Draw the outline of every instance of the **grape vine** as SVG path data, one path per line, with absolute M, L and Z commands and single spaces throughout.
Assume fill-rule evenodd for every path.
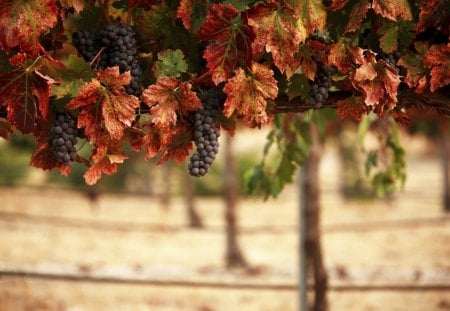
M 217 154 L 219 127 L 235 132 L 239 123 L 257 129 L 269 123 L 281 131 L 277 137 L 280 153 L 290 158 L 279 162 L 286 167 L 281 172 L 290 172 L 301 163 L 291 153 L 299 152 L 291 140 L 303 125 L 297 119 L 309 118 L 298 114 L 287 125 L 277 121 L 276 114 L 333 108 L 340 118 L 350 118 L 360 121 L 368 114 L 376 114 L 381 118 L 391 117 L 400 122 L 408 119 L 408 107 L 419 106 L 449 115 L 450 17 L 446 1 L 417 1 L 393 0 L 382 5 L 377 1 L 278 1 L 237 3 L 232 1 L 196 2 L 185 0 L 167 1 L 67 1 L 57 0 L 25 1 L 13 0 L 0 5 L 0 137 L 7 139 L 16 132 L 33 135 L 37 143 L 30 164 L 46 170 L 56 168 L 67 175 L 73 160 L 86 165 L 85 181 L 93 185 L 104 174 L 113 174 L 127 158 L 127 146 L 149 158 L 158 157 L 158 164 L 171 159 L 179 163 L 189 159 L 188 169 L 193 176 L 205 175 Z M 66 130 L 54 123 L 53 110 L 61 111 L 61 118 L 73 118 L 74 126 L 92 148 L 86 160 L 69 148 Z M 272 177 L 283 179 L 270 184 L 279 185 L 292 178 L 288 173 Z M 49 141 L 47 129 L 52 127 L 55 143 Z M 213 93 L 220 89 L 220 96 Z M 295 125 L 297 129 L 286 129 Z

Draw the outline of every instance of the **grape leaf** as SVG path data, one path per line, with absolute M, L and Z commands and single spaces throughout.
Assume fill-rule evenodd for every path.
M 152 117 L 152 121 L 158 129 L 165 129 L 175 125 L 177 121 L 177 112 L 186 117 L 190 111 L 201 109 L 202 105 L 195 92 L 191 91 L 191 84 L 187 82 L 182 82 L 176 79 L 168 77 L 164 77 L 157 80 L 156 84 L 150 86 L 143 92 L 142 99 L 144 103 L 150 107 L 150 113 Z
M 357 30 L 360 28 L 362 20 L 365 18 L 367 13 L 370 8 L 370 4 L 368 0 L 361 0 L 363 1 L 359 1 L 353 6 L 349 16 L 349 19 L 345 28 L 345 33 L 352 32 Z
M 384 111 L 385 108 L 391 109 L 397 104 L 397 92 L 400 81 L 398 72 L 390 65 L 383 60 L 379 60 L 378 64 L 375 58 L 375 53 L 368 50 L 364 54 L 364 59 L 352 75 L 352 83 L 355 88 L 363 92 L 365 98 L 364 101 L 368 106 L 375 106 L 375 110 L 380 114 Z
M 32 154 L 30 164 L 35 167 L 45 170 L 51 170 L 56 167 L 58 168 L 63 175 L 68 176 L 71 171 L 71 167 L 62 164 L 57 161 L 54 150 L 52 146 L 49 141 L 43 141 L 37 140 L 37 145 L 35 149 Z
M 155 157 L 163 147 L 170 144 L 172 135 L 174 135 L 175 131 L 173 128 L 161 129 L 157 128 L 154 123 L 144 124 L 147 131 L 142 140 L 142 145 L 144 149 L 144 153 L 145 159 L 149 159 Z
M 398 39 L 399 31 L 398 27 L 394 25 L 390 25 L 390 27 L 384 27 L 381 31 L 380 43 L 380 47 L 384 52 L 389 53 L 390 53 L 397 50 L 398 46 Z
M 179 5 L 177 9 L 177 18 L 180 18 L 182 21 L 184 26 L 187 30 L 196 32 L 200 26 L 207 14 L 206 10 L 207 4 L 205 0 L 181 0 Z
M 410 6 L 407 0 L 372 0 L 372 9 L 377 13 L 388 19 L 395 21 L 400 20 L 398 19 L 410 20 L 412 19 L 412 15 Z
M 297 0 L 291 2 L 295 11 L 299 14 L 299 18 L 297 22 L 297 25 L 303 38 L 307 38 L 308 34 L 312 34 L 317 31 L 321 31 L 325 29 L 327 16 L 326 8 L 323 4 L 322 0 Z
M 113 139 L 119 140 L 122 138 L 125 128 L 130 126 L 135 117 L 135 110 L 139 105 L 139 101 L 138 97 L 127 95 L 123 87 L 131 82 L 131 77 L 129 72 L 120 74 L 118 67 L 113 67 L 97 72 L 97 79 L 92 79 L 92 81 L 81 88 L 78 96 L 73 99 L 68 103 L 67 108 L 72 109 L 81 109 L 78 118 L 78 128 L 84 127 L 86 135 L 90 141 L 95 141 L 104 126 Z
M 227 81 L 224 88 L 224 92 L 228 95 L 224 107 L 224 112 L 225 116 L 229 117 L 234 113 L 243 118 L 244 123 L 251 127 L 259 126 L 269 121 L 269 117 L 266 111 L 268 99 L 274 99 L 277 95 L 278 90 L 276 81 L 273 76 L 273 71 L 263 64 L 253 63 L 251 68 L 251 72 L 247 74 L 243 69 L 239 68 L 235 71 L 235 76 Z
M 76 13 L 80 13 L 84 8 L 84 4 L 85 5 L 83 0 L 59 0 L 60 5 L 64 8 L 74 8 L 74 9 Z
M 40 49 L 39 38 L 42 33 L 48 30 L 57 23 L 58 12 L 58 8 L 56 4 L 56 0 L 38 0 L 34 1 L 22 0 L 4 3 L 0 7 L 0 48 L 4 50 L 8 53 L 14 47 L 19 46 L 21 51 L 33 55 L 37 55 Z
M 128 157 L 123 153 L 123 148 L 124 140 L 113 140 L 108 132 L 103 131 L 99 134 L 99 138 L 96 142 L 94 150 L 91 159 L 93 163 L 88 169 L 84 175 L 84 179 L 88 185 L 93 185 L 100 179 L 102 174 L 112 175 L 117 171 L 119 164 L 123 163 Z
M 160 77 L 168 77 L 177 78 L 183 73 L 187 72 L 188 66 L 184 58 L 184 53 L 180 50 L 176 50 L 174 51 L 169 49 L 158 53 L 158 60 L 155 64 L 155 76 L 159 78 Z
M 253 27 L 256 37 L 252 45 L 254 55 L 255 54 L 261 53 L 265 46 L 266 51 L 272 54 L 275 64 L 283 74 L 285 72 L 288 78 L 292 76 L 299 66 L 299 60 L 296 56 L 299 44 L 304 41 L 296 24 L 298 17 L 294 10 L 287 6 L 282 4 L 278 6 L 274 1 L 270 3 L 260 3 L 253 7 L 249 11 L 249 24 Z
M 419 20 L 417 24 L 417 33 L 424 32 L 428 28 L 437 28 L 444 32 L 446 35 L 450 35 L 450 13 L 448 0 L 420 0 L 420 7 Z
M 93 70 L 91 70 L 90 65 L 81 58 L 75 55 L 71 54 L 68 58 L 64 60 L 64 67 L 57 69 L 53 76 L 57 77 L 61 82 L 53 85 L 52 94 L 59 98 L 66 96 L 74 97 L 78 94 L 80 87 L 81 87 L 96 76 Z
M 246 18 L 240 18 L 236 9 L 232 5 L 214 4 L 209 7 L 206 20 L 197 32 L 198 37 L 203 41 L 213 40 L 207 47 L 203 56 L 207 62 L 207 68 L 212 72 L 212 80 L 216 85 L 227 80 L 232 74 L 238 63 L 241 58 L 246 65 L 250 64 L 252 57 L 252 50 L 251 48 L 255 35 Z
M 330 7 L 331 10 L 336 11 L 341 9 L 350 1 L 348 0 L 332 0 Z
M 300 63 L 300 67 L 304 75 L 309 79 L 313 81 L 314 80 L 317 69 L 317 64 L 315 60 L 312 58 L 315 56 L 313 51 L 310 46 L 310 44 L 303 44 L 302 46 L 301 44 L 299 51 L 298 56 L 297 56 Z M 311 41 L 308 42 L 311 43 Z
M 352 46 L 346 43 L 343 37 L 338 40 L 339 41 L 332 45 L 328 57 L 328 64 L 334 66 L 338 69 L 341 74 L 347 74 L 352 68 L 354 64 L 358 63 L 362 63 L 364 60 L 363 53 L 363 49 L 358 47 Z
M 160 159 L 158 160 L 158 164 L 164 163 L 168 160 L 173 159 L 177 164 L 181 164 L 189 155 L 189 151 L 193 149 L 192 136 L 192 127 L 189 123 L 185 122 L 178 122 L 170 137 L 170 143 L 163 143 L 164 148 L 162 148 Z
M 372 109 L 364 103 L 364 97 L 360 96 L 352 96 L 345 99 L 336 102 L 338 116 L 342 119 L 348 118 L 352 118 L 358 121 L 360 121 L 363 115 L 368 114 Z
M 7 119 L 0 117 L 0 137 L 2 137 L 7 140 L 8 140 L 9 134 L 14 134 L 14 131 L 11 125 Z
M 450 83 L 450 42 L 446 45 L 432 45 L 430 49 L 427 51 L 423 57 L 423 65 L 428 68 L 431 68 L 430 90 L 433 92 L 438 88 L 446 85 Z
M 406 68 L 406 75 L 404 80 L 407 84 L 410 89 L 416 87 L 416 93 L 421 93 L 425 91 L 427 84 L 426 69 L 422 63 L 423 53 L 416 53 L 410 52 L 405 54 L 401 57 L 397 63 L 400 66 Z M 419 52 L 422 48 L 418 47 L 419 43 L 414 44 Z M 425 49 L 428 50 L 428 48 Z
M 46 118 L 49 110 L 49 100 L 51 85 L 56 82 L 49 77 L 42 74 L 36 70 L 34 64 L 27 67 L 23 67 L 6 74 L 0 75 L 0 102 L 7 107 L 7 117 L 11 124 L 24 133 L 30 133 L 34 130 L 35 124 L 38 118 Z

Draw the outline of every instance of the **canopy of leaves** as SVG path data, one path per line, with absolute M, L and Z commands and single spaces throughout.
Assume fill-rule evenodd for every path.
M 16 131 L 34 135 L 38 143 L 30 164 L 46 169 L 59 168 L 65 175 L 71 170 L 57 163 L 49 142 L 55 111 L 64 111 L 75 117 L 81 134 L 93 147 L 88 159 L 76 158 L 87 165 L 86 180 L 89 184 L 95 183 L 103 174 L 112 174 L 128 156 L 123 149 L 128 145 L 148 158 L 159 156 L 158 163 L 173 159 L 180 164 L 192 150 L 193 129 L 190 114 L 203 107 L 198 95 L 204 88 L 217 87 L 224 93 L 220 122 L 223 128 L 234 132 L 239 121 L 250 127 L 258 127 L 271 122 L 275 127 L 275 132 L 286 140 L 269 137 L 269 141 L 279 146 L 280 155 L 276 163 L 278 176 L 291 176 L 295 167 L 301 163 L 309 146 L 293 134 L 312 119 L 273 116 L 282 107 L 290 106 L 289 111 L 306 111 L 314 106 L 306 104 L 318 67 L 330 67 L 332 86 L 327 100 L 322 107 L 334 107 L 341 118 L 353 118 L 359 121 L 372 112 L 381 117 L 391 116 L 401 121 L 401 112 L 407 105 L 399 100 L 399 93 L 411 91 L 420 94 L 448 94 L 450 79 L 450 17 L 447 0 L 416 1 L 400 0 L 271 0 L 267 1 L 141 0 L 94 1 L 74 0 L 7 0 L 0 3 L 0 136 L 7 139 Z M 104 24 L 124 22 L 135 30 L 140 57 L 139 69 L 124 71 L 112 66 L 98 71 L 100 62 L 110 51 L 100 46 L 93 60 L 89 63 L 79 57 L 71 39 L 74 32 L 100 29 Z M 143 91 L 140 97 L 128 95 L 125 90 L 139 72 L 143 74 L 139 78 Z M 275 194 L 290 177 L 279 178 L 270 191 Z M 254 171 L 255 176 L 273 176 L 262 166 Z M 127 51 L 122 50 L 118 55 L 125 60 Z

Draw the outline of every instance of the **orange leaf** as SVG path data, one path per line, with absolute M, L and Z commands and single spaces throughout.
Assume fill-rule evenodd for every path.
M 397 102 L 397 92 L 400 81 L 399 74 L 391 65 L 387 64 L 384 60 L 376 61 L 374 52 L 369 51 L 365 51 L 364 58 L 361 66 L 352 73 L 351 77 L 353 85 L 355 88 L 363 92 L 365 105 L 375 106 L 375 110 L 381 113 L 386 106 L 389 109 L 393 108 Z
M 412 15 L 410 6 L 407 0 L 372 0 L 372 7 L 376 13 L 377 13 L 388 19 L 395 21 L 400 20 L 398 19 L 410 20 L 412 19 Z
M 225 116 L 229 117 L 236 112 L 238 116 L 242 117 L 244 122 L 250 127 L 259 126 L 264 123 L 268 122 L 269 118 L 266 112 L 267 102 L 268 99 L 274 99 L 277 95 L 278 90 L 276 81 L 273 76 L 273 71 L 265 65 L 257 63 L 253 63 L 250 74 L 247 74 L 243 69 L 239 68 L 235 71 L 235 77 L 229 79 L 224 88 L 224 92 L 228 95 L 224 107 L 224 112 Z
M 157 128 L 161 129 L 168 128 L 175 125 L 177 121 L 177 112 L 186 117 L 190 111 L 201 109 L 202 105 L 195 92 L 191 91 L 191 84 L 187 82 L 182 82 L 176 79 L 168 77 L 162 77 L 157 80 L 156 84 L 149 86 L 143 93 L 142 98 L 143 102 L 149 106 L 153 122 Z
M 340 100 L 336 103 L 338 116 L 342 119 L 349 118 L 353 118 L 356 120 L 360 121 L 362 116 L 370 112 L 371 108 L 367 106 L 364 102 L 364 97 L 360 96 L 352 96 L 342 100 Z
M 126 128 L 130 126 L 135 117 L 135 110 L 139 105 L 139 98 L 126 94 L 124 87 L 130 83 L 131 77 L 129 72 L 120 74 L 118 66 L 97 72 L 97 79 L 93 79 L 90 83 L 80 88 L 79 95 L 68 103 L 67 108 L 72 109 L 76 109 L 81 108 L 78 118 L 78 128 L 84 127 L 86 135 L 90 141 L 95 141 L 104 127 L 107 130 L 111 137 L 117 140 L 121 139 Z
M 249 64 L 252 58 L 252 52 L 251 47 L 255 36 L 252 29 L 248 24 L 246 18 L 241 18 L 238 11 L 230 4 L 212 4 L 209 8 L 206 20 L 201 26 L 197 34 L 201 41 L 212 41 L 207 47 L 203 56 L 207 62 L 207 68 L 211 71 L 213 82 L 217 85 L 231 77 L 234 70 L 238 64 L 238 60 L 242 59 L 244 63 Z
M 423 65 L 428 68 L 432 68 L 430 73 L 431 77 L 430 84 L 430 90 L 433 92 L 438 88 L 446 85 L 450 83 L 450 43 L 446 45 L 433 45 L 425 54 L 423 58 Z
M 39 73 L 31 68 L 21 68 L 12 72 L 0 75 L 0 102 L 7 107 L 7 119 L 10 120 L 11 124 L 24 133 L 29 133 L 34 130 L 36 122 L 39 118 L 46 118 L 48 113 L 49 108 L 50 86 L 56 82 L 52 79 Z
M 275 2 L 269 3 L 261 3 L 249 10 L 249 23 L 254 29 L 256 36 L 255 40 L 252 45 L 254 54 L 261 53 L 264 46 L 266 51 L 272 54 L 275 64 L 283 74 L 285 73 L 289 79 L 299 66 L 299 60 L 296 56 L 300 43 L 306 39 L 302 36 L 296 24 L 298 17 L 294 10 L 287 6 L 287 4 L 281 4 L 278 8 Z
M 57 23 L 58 11 L 56 0 L 37 0 L 33 1 L 23 0 L 19 0 L 0 4 L 0 48 L 4 49 L 7 53 L 14 47 L 19 46 L 21 51 L 26 52 L 32 55 L 37 55 L 40 49 L 39 40 L 40 35 L 51 28 Z
M 419 20 L 417 24 L 417 33 L 424 32 L 426 29 L 434 27 L 437 28 L 441 28 L 447 35 L 450 28 L 450 11 L 447 6 L 449 5 L 447 0 L 420 0 L 420 9 Z

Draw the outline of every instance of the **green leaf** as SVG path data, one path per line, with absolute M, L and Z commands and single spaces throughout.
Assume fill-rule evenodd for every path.
M 398 42 L 399 28 L 397 25 L 393 24 L 389 24 L 388 26 L 383 28 L 381 31 L 382 34 L 380 38 L 380 46 L 383 51 L 387 53 L 395 52 L 398 48 Z
M 304 102 L 310 90 L 310 85 L 309 87 L 308 79 L 302 74 L 294 74 L 290 79 L 288 83 L 287 94 L 289 98 L 289 101 L 297 97 L 301 97 Z
M 155 74 L 157 78 L 162 77 L 171 77 L 176 78 L 180 76 L 181 74 L 186 72 L 188 68 L 187 62 L 185 61 L 183 52 L 180 50 L 166 50 L 158 53 L 158 60 L 155 65 Z
M 71 54 L 64 62 L 66 68 L 61 68 L 57 74 L 61 78 L 61 83 L 57 85 L 53 85 L 53 89 L 52 94 L 56 96 L 56 98 L 61 98 L 67 96 L 76 97 L 81 86 L 90 81 L 95 76 L 95 72 L 91 69 L 89 64 L 87 63 L 81 58 L 75 55 Z

